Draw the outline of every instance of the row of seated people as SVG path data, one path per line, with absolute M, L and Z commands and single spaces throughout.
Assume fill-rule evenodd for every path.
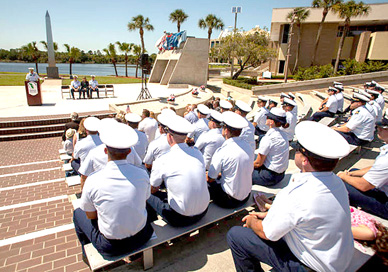
M 87 98 L 91 99 L 92 97 L 93 92 L 96 92 L 98 99 L 99 97 L 98 81 L 95 79 L 95 75 L 91 75 L 91 80 L 87 81 L 86 77 L 83 77 L 82 81 L 80 82 L 77 75 L 73 75 L 73 80 L 70 85 L 71 90 L 70 90 L 72 99 L 75 99 L 74 92 L 78 92 L 79 94 L 79 99 L 81 99 L 81 94 L 85 100 L 85 98 Z
M 148 111 L 144 109 L 142 118 L 132 112 L 126 115 L 126 126 L 110 119 L 100 121 L 94 117 L 87 118 L 83 123 L 88 136 L 75 144 L 73 154 L 74 160 L 80 159 L 80 168 L 75 169 L 80 173 L 82 184 L 81 208 L 74 211 L 74 222 L 81 245 L 91 242 L 103 256 L 119 255 L 135 248 L 146 242 L 152 234 L 151 222 L 156 219 L 156 213 L 173 226 L 189 225 L 201 219 L 206 213 L 210 198 L 221 207 L 236 207 L 246 202 L 250 196 L 252 182 L 268 186 L 273 185 L 279 174 L 271 169 L 287 169 L 290 139 L 282 127 L 287 127 L 287 113 L 292 111 L 295 105 L 285 97 L 282 104 L 286 111 L 274 106 L 266 115 L 266 124 L 269 128 L 260 141 L 258 157 L 254 158 L 255 143 L 254 136 L 255 127 L 245 119 L 251 108 L 243 101 L 236 101 L 234 113 L 229 105 L 220 112 L 210 109 L 204 105 L 191 108 L 184 118 L 165 108 L 156 120 L 151 118 Z M 346 156 L 349 151 L 349 146 L 345 139 L 331 129 L 318 123 L 306 121 L 293 128 L 298 140 L 295 161 L 302 173 L 293 175 L 291 183 L 278 194 L 267 212 L 249 214 L 243 219 L 245 228 L 234 227 L 228 234 L 228 243 L 231 248 L 237 270 L 260 270 L 260 262 L 266 262 L 277 270 L 310 269 L 321 271 L 342 271 L 346 269 L 353 254 L 353 238 L 351 229 L 348 193 L 345 187 L 347 179 L 332 173 L 340 157 Z M 375 172 L 388 171 L 384 152 L 375 162 L 385 167 L 369 168 L 369 176 L 363 178 L 376 190 L 384 193 L 388 179 L 386 174 L 379 175 Z M 388 135 L 384 137 L 383 133 L 388 133 L 388 120 L 384 118 L 384 123 L 378 123 L 381 139 L 388 142 Z M 387 198 L 385 194 L 385 204 L 379 198 L 381 217 L 387 218 Z M 137 168 L 131 154 L 144 158 Z M 368 198 L 354 183 L 349 183 L 360 194 Z M 167 193 L 160 191 L 162 183 L 166 187 Z M 220 108 L 227 104 L 220 101 Z M 194 147 L 185 144 L 194 142 Z M 354 205 L 363 207 L 362 202 Z M 345 176 L 353 176 L 346 171 Z M 189 122 L 196 117 L 197 121 Z

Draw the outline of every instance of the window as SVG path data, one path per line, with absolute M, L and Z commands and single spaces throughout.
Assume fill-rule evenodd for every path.
M 288 42 L 288 38 L 290 26 L 289 24 L 285 24 L 287 25 L 283 25 L 283 31 L 282 42 L 283 44 Z
M 280 60 L 282 61 L 279 61 L 278 72 L 280 74 L 284 74 L 285 61 L 284 60 Z

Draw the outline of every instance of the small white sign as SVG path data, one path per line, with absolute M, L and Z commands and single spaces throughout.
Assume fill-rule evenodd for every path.
M 28 93 L 33 96 L 37 95 L 38 93 L 38 86 L 36 82 L 33 82 L 31 81 L 27 83 L 28 89 Z
M 266 78 L 271 79 L 271 72 L 267 71 L 266 71 L 264 72 L 263 73 L 263 78 Z

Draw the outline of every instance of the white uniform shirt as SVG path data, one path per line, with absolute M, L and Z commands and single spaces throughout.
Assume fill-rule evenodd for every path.
M 298 107 L 296 106 L 295 105 L 291 112 L 296 116 L 298 115 Z
M 142 169 L 129 164 L 124 160 L 119 161 L 110 161 L 104 169 L 90 176 L 86 181 L 83 190 L 81 198 L 80 208 L 86 212 L 92 212 L 97 211 L 98 219 L 98 226 L 101 233 L 108 239 L 123 239 L 134 235 L 144 228 L 147 219 L 146 202 L 150 195 L 150 187 L 148 173 Z
M 385 104 L 384 98 L 382 94 L 379 94 L 379 95 L 375 100 L 379 105 L 380 106 L 382 110 L 384 110 Z
M 344 97 L 342 92 L 339 92 L 333 95 L 336 97 L 338 104 L 338 110 L 341 112 L 343 112 L 344 101 Z
M 185 115 L 184 118 L 190 122 L 192 124 L 193 124 L 198 121 L 199 118 L 198 117 L 193 111 L 191 111 Z
M 39 79 L 40 79 L 38 74 L 34 72 L 31 74 L 32 73 L 27 73 L 26 77 L 26 81 L 30 81 L 35 82 L 39 81 Z
M 136 132 L 138 136 L 138 141 L 134 146 L 135 149 L 137 153 L 142 161 L 144 160 L 146 152 L 148 145 L 148 140 L 146 135 L 144 132 L 140 131 L 137 129 L 135 129 Z
M 328 111 L 332 113 L 336 113 L 338 109 L 338 102 L 336 96 L 337 95 L 330 95 L 326 103 L 326 107 L 328 107 Z
M 220 128 L 215 128 L 203 133 L 202 133 L 200 137 L 198 139 L 195 144 L 195 147 L 199 149 L 203 156 L 205 163 L 206 170 L 208 170 L 212 159 L 213 155 L 218 148 L 221 147 L 225 140 L 225 139 L 222 135 L 222 129 Z
M 156 120 L 150 117 L 145 117 L 139 124 L 138 129 L 141 131 L 145 132 L 146 135 L 149 143 L 155 139 L 155 134 L 158 128 L 158 124 Z
M 98 81 L 96 80 L 90 80 L 89 82 L 89 86 L 95 88 L 98 86 Z
M 289 185 L 280 191 L 277 195 L 267 215 L 263 221 L 263 229 L 267 238 L 272 241 L 277 241 L 283 238 L 294 255 L 303 263 L 315 271 L 345 271 L 353 257 L 354 243 L 351 229 L 350 210 L 347 190 L 340 178 L 331 172 L 310 172 L 295 174 L 291 177 Z
M 162 134 L 157 138 L 149 144 L 144 160 L 143 160 L 145 164 L 153 164 L 154 161 L 162 155 L 170 151 L 170 146 L 167 140 L 167 136 L 166 134 Z
M 73 153 L 74 149 L 72 138 L 71 139 L 67 139 L 67 140 L 63 142 L 63 147 L 67 154 L 70 155 Z
M 77 80 L 73 80 L 71 83 L 71 87 L 75 89 L 79 87 L 80 87 L 81 83 L 81 82 Z
M 278 128 L 271 128 L 262 139 L 259 146 L 259 151 L 258 149 L 259 154 L 266 155 L 266 158 L 264 162 L 264 166 L 269 169 L 279 174 L 285 172 L 288 166 L 289 154 L 289 145 L 287 135 L 282 131 Z
M 267 117 L 266 114 L 270 111 L 266 108 L 264 107 L 260 107 L 262 108 L 259 108 L 254 117 L 253 122 L 256 123 L 258 128 L 263 131 L 268 131 L 269 129 L 269 128 L 266 124 Z
M 167 191 L 169 206 L 175 211 L 185 216 L 192 216 L 200 214 L 206 210 L 209 204 L 210 198 L 206 178 L 204 163 L 202 155 L 198 150 L 190 147 L 184 143 L 172 145 L 170 152 L 163 155 L 157 160 L 154 162 L 150 178 L 151 185 L 154 187 L 159 187 L 164 180 Z
M 80 141 L 77 141 L 74 148 L 73 157 L 76 159 L 80 158 L 81 164 L 84 161 L 90 150 L 91 150 L 97 146 L 102 144 L 99 135 L 95 134 L 93 135 L 89 135 Z
M 106 146 L 104 145 L 106 144 L 101 144 L 90 151 L 84 161 L 81 165 L 78 172 L 85 176 L 91 176 L 89 175 L 104 168 L 108 162 L 108 155 L 104 153 L 106 152 L 104 150 Z M 142 166 L 142 162 L 140 158 L 133 147 L 131 147 L 131 153 L 127 155 L 126 159 L 128 163 L 132 164 L 136 166 L 141 167 Z
M 254 154 L 248 143 L 239 137 L 234 137 L 225 141 L 221 147 L 214 153 L 208 173 L 209 178 L 216 179 L 216 182 L 220 183 L 225 192 L 232 197 L 238 200 L 242 200 L 246 198 L 251 191 L 252 185 L 252 178 Z M 221 178 L 217 181 L 218 173 L 221 173 Z
M 371 184 L 375 186 L 378 189 L 382 191 L 388 196 L 388 146 L 387 144 L 380 148 L 380 153 L 372 167 L 363 177 L 366 180 Z
M 368 103 L 371 105 L 372 105 L 376 116 L 376 122 L 380 122 L 382 119 L 383 111 L 380 106 L 376 101 L 373 100 Z
M 346 125 L 359 139 L 368 141 L 372 141 L 374 138 L 375 122 L 375 118 L 372 114 L 372 113 L 367 110 L 365 106 L 360 106 L 362 107 L 359 107 L 354 110 L 350 119 Z
M 281 130 L 283 130 L 287 135 L 288 141 L 292 141 L 294 137 L 296 124 L 297 124 L 297 116 L 293 114 L 291 113 L 293 112 L 286 112 L 286 119 L 289 126 L 288 128 L 283 128 L 282 126 Z
M 240 138 L 244 139 L 250 146 L 252 150 L 252 152 L 253 154 L 256 148 L 256 143 L 254 138 L 255 128 L 251 122 L 250 122 L 244 117 L 248 123 L 248 126 L 242 129 L 242 130 L 240 134 Z
M 194 130 L 193 132 L 188 134 L 187 137 L 190 138 L 194 138 L 194 142 L 196 142 L 200 135 L 204 132 L 209 131 L 209 127 L 208 126 L 209 120 L 206 118 L 201 118 L 196 122 L 194 124 Z

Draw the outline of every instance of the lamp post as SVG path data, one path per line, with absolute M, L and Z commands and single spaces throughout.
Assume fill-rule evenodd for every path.
M 295 22 L 296 13 L 294 12 L 292 17 L 290 26 L 289 31 L 288 39 L 287 52 L 285 65 L 284 78 L 284 83 L 287 83 L 288 72 L 289 60 L 290 55 L 291 43 L 294 22 Z
M 232 36 L 233 35 L 237 32 L 237 14 L 240 13 L 241 13 L 242 9 L 241 7 L 232 7 L 232 13 L 236 14 L 235 15 L 235 20 L 233 32 Z M 232 55 L 231 66 L 231 78 L 233 77 L 234 67 L 234 58 Z

